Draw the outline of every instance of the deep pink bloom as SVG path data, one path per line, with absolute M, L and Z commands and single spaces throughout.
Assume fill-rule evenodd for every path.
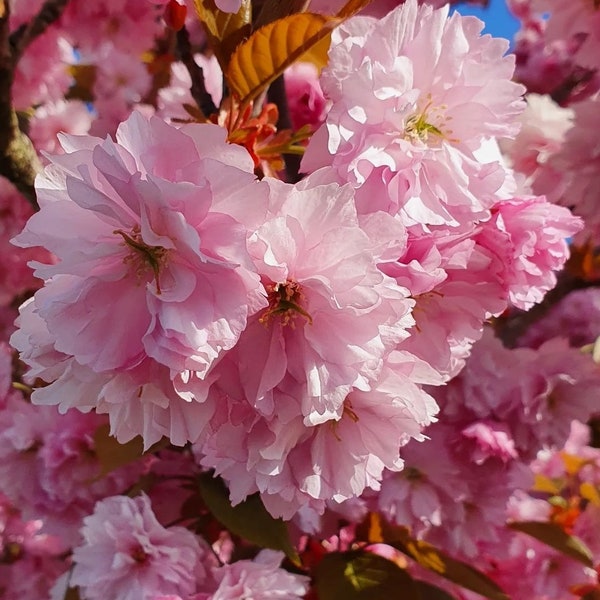
M 0 588 L 3 600 L 37 600 L 47 598 L 51 587 L 59 576 L 67 570 L 68 566 L 63 557 L 65 549 L 61 539 L 41 532 L 42 520 L 24 520 L 19 509 L 0 493 L 0 563 Z
M 286 70 L 284 75 L 287 100 L 293 127 L 295 131 L 305 125 L 310 125 L 314 130 L 325 121 L 327 103 L 320 86 L 318 79 L 318 71 L 312 63 L 298 62 Z

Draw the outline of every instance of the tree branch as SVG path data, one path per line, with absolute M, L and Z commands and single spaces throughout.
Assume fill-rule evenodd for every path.
M 34 188 L 34 180 L 37 173 L 42 167 L 30 139 L 20 130 L 16 113 L 12 107 L 11 91 L 14 78 L 14 71 L 16 62 L 10 41 L 9 22 L 10 8 L 7 0 L 0 0 L 0 174 L 10 180 L 36 209 L 37 205 Z
M 10 42 L 14 64 L 16 64 L 28 46 L 32 43 L 34 39 L 43 34 L 51 24 L 58 20 L 63 13 L 69 0 L 47 0 L 42 6 L 38 14 L 34 17 L 29 22 L 22 25 L 10 35 Z
M 177 31 L 177 48 L 180 59 L 187 69 L 190 75 L 192 83 L 191 88 L 191 94 L 197 105 L 205 116 L 207 117 L 216 112 L 217 108 L 214 103 L 211 96 L 206 89 L 203 70 L 194 60 L 193 54 L 187 29 L 184 27 Z
M 288 105 L 284 78 L 281 74 L 270 86 L 267 93 L 268 101 L 274 103 L 277 107 L 279 116 L 277 126 L 277 130 L 288 129 L 292 129 L 292 125 Z M 283 158 L 285 163 L 286 180 L 290 183 L 296 183 L 301 179 L 299 172 L 301 160 L 300 156 L 292 154 L 283 154 Z
M 38 208 L 34 186 L 35 177 L 41 169 L 41 164 L 31 141 L 20 129 L 17 116 L 12 106 L 12 90 L 15 70 L 21 56 L 34 39 L 45 32 L 47 28 L 61 16 L 69 0 L 46 0 L 39 12 L 30 22 L 26 23 L 11 34 L 9 25 L 10 7 L 8 0 L 0 0 L 0 174 L 12 182 L 36 209 Z

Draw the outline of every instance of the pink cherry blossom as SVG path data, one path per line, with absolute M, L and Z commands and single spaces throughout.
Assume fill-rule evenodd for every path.
M 227 413 L 219 411 L 211 423 L 215 431 L 207 443 L 199 448 L 202 465 L 213 468 L 228 481 L 232 501 L 237 503 L 250 493 L 259 491 L 265 505 L 271 514 L 289 519 L 302 507 L 314 509 L 318 514 L 323 512 L 329 499 L 339 503 L 358 496 L 368 488 L 378 490 L 384 467 L 397 472 L 404 466 L 397 450 L 412 438 L 423 441 L 422 428 L 433 421 L 437 408 L 431 397 L 424 393 L 411 379 L 418 379 L 413 372 L 412 358 L 403 362 L 397 357 L 395 362 L 386 369 L 372 392 L 352 391 L 345 399 L 341 416 L 307 427 L 294 387 L 281 385 L 272 398 L 278 411 L 270 418 L 261 418 L 243 401 L 235 402 L 221 390 L 220 405 L 227 403 Z
M 544 197 L 532 197 L 501 201 L 492 210 L 492 218 L 482 225 L 481 232 L 476 239 L 479 244 L 489 249 L 495 256 L 494 264 L 491 268 L 497 272 L 497 277 L 507 291 L 510 302 L 518 308 L 529 309 L 532 305 L 541 301 L 546 291 L 553 288 L 556 283 L 556 272 L 562 268 L 569 255 L 567 239 L 581 230 L 583 223 L 566 209 L 547 202 Z
M 177 131 L 157 119 L 146 120 L 136 113 L 118 129 L 117 143 L 90 138 L 81 147 L 75 139 L 65 143 L 69 154 L 53 158 L 54 166 L 38 179 L 38 192 L 41 211 L 33 216 L 16 242 L 24 247 L 42 245 L 54 251 L 60 261 L 56 266 L 37 264 L 36 275 L 48 281 L 36 297 L 37 310 L 55 339 L 55 349 L 97 372 L 133 369 L 149 356 L 172 369 L 206 373 L 222 349 L 233 347 L 245 325 L 248 312 L 261 304 L 258 294 L 259 283 L 245 248 L 245 227 L 225 211 L 237 194 L 247 194 L 259 189 L 251 173 L 252 163 L 243 149 L 225 145 L 224 131 L 214 126 L 188 126 Z M 171 161 L 162 160 L 167 147 L 172 147 Z M 65 228 L 65 222 L 77 223 L 74 229 Z
M 67 566 L 62 556 L 65 549 L 60 538 L 41 533 L 42 520 L 24 520 L 19 510 L 4 495 L 0 495 L 0 561 L 0 588 L 3 600 L 37 600 L 48 597 L 49 591 L 59 576 L 66 571 Z
M 309 125 L 315 129 L 325 121 L 327 104 L 318 81 L 318 71 L 312 63 L 298 62 L 287 69 L 284 74 L 288 106 L 293 127 L 295 131 L 305 125 Z
M 33 276 L 31 270 L 28 266 L 28 261 L 35 260 L 52 261 L 51 255 L 43 248 L 17 249 L 11 244 L 11 239 L 20 232 L 27 220 L 33 213 L 31 206 L 27 201 L 8 180 L 2 177 L 0 181 L 0 213 L 2 217 L 0 224 L 0 249 L 4 258 L 0 263 L 0 306 L 8 306 L 16 297 L 39 288 L 39 282 Z
M 600 291 L 596 287 L 573 291 L 559 302 L 551 306 L 548 311 L 532 324 L 518 340 L 518 345 L 536 348 L 553 337 L 568 337 L 570 344 L 575 347 L 580 347 L 586 344 L 593 343 L 600 334 Z
M 83 543 L 73 550 L 74 567 L 71 578 L 71 584 L 80 587 L 85 598 L 91 600 L 103 600 L 108 597 L 123 600 L 150 600 L 159 595 L 177 594 L 186 597 L 194 593 L 199 585 L 203 584 L 207 574 L 202 562 L 206 551 L 193 533 L 181 527 L 164 528 L 156 519 L 146 495 L 134 497 L 116 496 L 98 502 L 92 515 L 86 517 L 82 531 Z
M 254 560 L 240 560 L 213 570 L 213 574 L 218 586 L 214 592 L 206 596 L 207 600 L 236 600 L 247 597 L 256 600 L 273 600 L 284 597 L 288 600 L 301 600 L 308 591 L 309 581 L 308 577 L 290 573 L 279 567 L 283 557 L 283 553 L 270 550 L 262 550 Z
M 406 225 L 443 225 L 457 227 L 465 218 L 483 217 L 491 197 L 503 183 L 504 174 L 489 178 L 497 163 L 482 167 L 473 157 L 486 135 L 513 135 L 518 130 L 514 118 L 521 110 L 521 87 L 511 82 L 513 59 L 503 55 L 507 47 L 506 41 L 478 35 L 483 23 L 475 19 L 454 14 L 448 19 L 448 8 L 435 10 L 412 1 L 399 7 L 380 20 L 361 17 L 353 19 L 334 31 L 329 65 L 323 72 L 321 84 L 332 105 L 325 123 L 310 142 L 302 166 L 307 172 L 329 164 L 335 168 L 341 181 L 351 181 L 357 189 L 359 212 L 382 210 L 399 213 Z M 485 191 L 473 191 L 486 178 Z M 454 48 L 455 52 L 441 51 L 441 47 Z
M 552 176 L 551 168 L 543 168 L 551 157 L 561 149 L 567 131 L 571 128 L 574 114 L 572 109 L 560 107 L 547 95 L 541 95 L 530 93 L 526 96 L 527 106 L 520 118 L 522 125 L 520 132 L 514 139 L 505 138 L 499 141 L 504 155 L 508 157 L 511 165 L 523 178 L 524 192 L 530 186 L 534 187 L 537 193 L 541 194 L 556 187 L 557 181 L 562 175 L 558 172 Z
M 68 3 L 61 21 L 65 31 L 75 45 L 84 51 L 92 51 L 103 43 L 108 42 L 117 48 L 133 54 L 137 54 L 150 49 L 153 45 L 154 39 L 161 31 L 160 16 L 160 7 L 146 0 L 109 0 L 99 3 L 91 3 L 80 0 L 76 0 Z
M 104 418 L 93 413 L 84 415 L 77 411 L 70 411 L 64 416 L 59 415 L 55 407 L 35 407 L 21 397 L 20 393 L 13 391 L 3 399 L 3 405 L 0 411 L 0 438 L 2 442 L 0 452 L 0 486 L 8 497 L 20 508 L 24 518 L 44 518 L 43 532 L 57 534 L 66 545 L 78 541 L 82 517 L 90 513 L 97 499 L 125 491 L 144 471 L 143 463 L 132 464 L 115 470 L 106 476 L 99 477 L 101 468 L 96 451 L 94 434 L 107 423 Z
M 88 132 L 93 119 L 91 112 L 82 101 L 74 100 L 61 100 L 56 102 L 43 104 L 36 109 L 29 123 L 29 135 L 37 151 L 42 151 L 55 154 L 63 151 L 57 136 L 61 132 L 75 135 L 83 135 Z
M 573 213 L 583 218 L 585 226 L 576 239 L 580 243 L 590 238 L 594 241 L 600 237 L 600 221 L 598 217 L 596 192 L 600 181 L 600 142 L 590 132 L 595 125 L 600 104 L 600 92 L 592 97 L 577 103 L 573 107 L 575 117 L 573 126 L 566 134 L 564 143 L 560 151 L 550 158 L 547 164 L 549 168 L 562 174 L 560 185 L 549 191 L 549 199 L 566 206 L 573 207 Z
M 215 4 L 219 10 L 230 13 L 237 13 L 241 6 L 243 0 L 215 0 Z

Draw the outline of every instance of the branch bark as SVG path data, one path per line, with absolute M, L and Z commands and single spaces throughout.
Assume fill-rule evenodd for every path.
M 191 94 L 198 107 L 207 118 L 218 110 L 214 103 L 211 96 L 206 89 L 203 70 L 194 60 L 188 30 L 184 27 L 177 31 L 177 48 L 179 56 L 189 73 L 192 81 L 191 90 Z
M 9 25 L 10 7 L 8 0 L 0 0 L 0 174 L 10 180 L 35 208 L 38 208 L 34 187 L 35 176 L 41 169 L 41 164 L 30 139 L 20 130 L 17 116 L 12 105 L 12 89 L 16 66 L 23 53 L 36 37 L 45 32 L 48 27 L 58 19 L 66 7 L 68 0 L 47 0 L 34 18 L 11 34 Z

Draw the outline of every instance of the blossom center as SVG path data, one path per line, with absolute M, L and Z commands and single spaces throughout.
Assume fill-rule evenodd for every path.
M 10 565 L 21 559 L 24 554 L 24 550 L 21 544 L 15 541 L 8 541 L 4 546 L 3 552 L 0 555 L 0 564 Z
M 404 138 L 414 142 L 419 141 L 425 143 L 433 141 L 438 141 L 445 138 L 451 141 L 457 141 L 448 137 L 453 132 L 445 126 L 451 118 L 444 115 L 444 111 L 448 108 L 445 104 L 438 107 L 433 106 L 433 102 L 430 95 L 428 95 L 428 100 L 423 109 L 418 111 L 406 119 L 404 127 Z
M 160 246 L 151 246 L 145 243 L 142 238 L 139 226 L 135 225 L 130 234 L 128 234 L 121 230 L 116 230 L 112 233 L 118 234 L 123 237 L 124 243 L 131 249 L 130 253 L 122 260 L 127 264 L 131 265 L 137 278 L 141 279 L 146 273 L 149 266 L 156 282 L 157 294 L 161 295 L 161 290 L 159 278 L 161 269 L 165 264 L 168 253 L 168 249 Z
M 289 325 L 294 329 L 296 318 L 299 315 L 312 325 L 312 317 L 302 305 L 307 303 L 301 285 L 291 279 L 287 279 L 284 283 L 271 283 L 266 286 L 269 306 L 258 320 L 263 324 L 268 325 L 274 316 L 279 316 L 282 325 Z
M 342 441 L 341 437 L 338 432 L 337 429 L 341 420 L 345 418 L 349 418 L 353 423 L 357 423 L 359 421 L 359 417 L 353 409 L 352 404 L 348 397 L 344 402 L 342 416 L 339 421 L 335 420 L 329 421 L 330 426 L 333 434 L 339 443 Z
M 149 556 L 140 545 L 136 545 L 130 550 L 129 554 L 133 560 L 137 563 L 142 564 L 146 563 Z

